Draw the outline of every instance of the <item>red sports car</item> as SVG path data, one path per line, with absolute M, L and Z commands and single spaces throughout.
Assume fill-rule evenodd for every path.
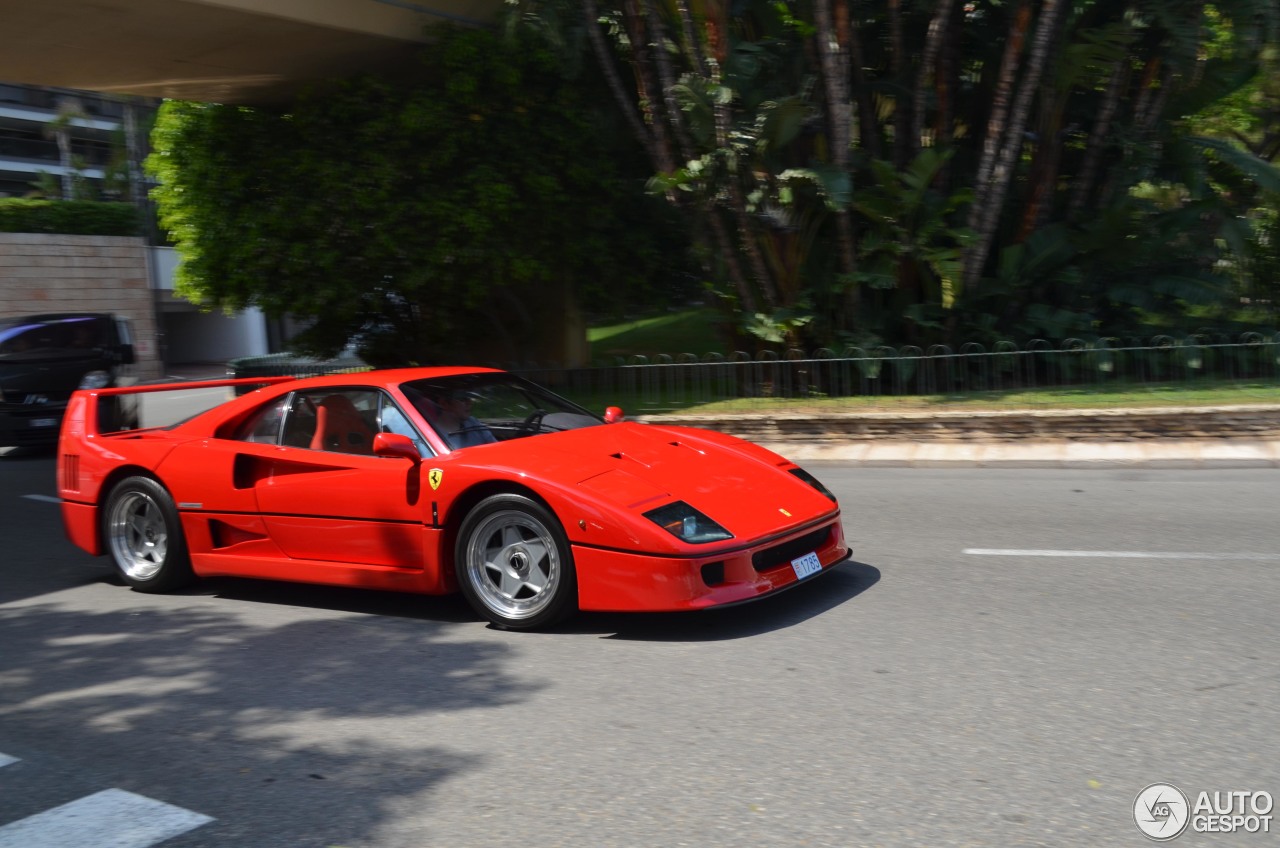
M 59 437 L 58 484 L 65 526 L 72 542 L 94 555 L 109 555 L 125 581 L 139 591 L 165 591 L 202 576 L 228 575 L 434 594 L 461 590 L 477 612 L 504 629 L 530 629 L 549 625 L 580 609 L 602 611 L 700 609 L 748 601 L 794 585 L 849 557 L 835 498 L 818 480 L 788 460 L 750 443 L 712 431 L 624 422 L 615 408 L 603 418 L 514 375 L 489 369 L 415 368 L 299 379 L 283 378 L 171 427 L 100 433 L 98 409 L 119 394 L 240 384 L 232 381 L 79 391 L 72 397 Z

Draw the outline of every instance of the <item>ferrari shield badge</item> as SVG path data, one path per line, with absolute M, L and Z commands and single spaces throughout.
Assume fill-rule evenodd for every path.
M 428 471 L 428 481 L 433 491 L 438 490 L 442 482 L 444 470 L 437 468 L 433 468 Z

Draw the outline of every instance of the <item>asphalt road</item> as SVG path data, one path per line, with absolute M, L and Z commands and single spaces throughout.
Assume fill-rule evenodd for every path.
M 123 790 L 200 817 L 162 845 L 183 848 L 626 846 L 1099 846 L 1147 844 L 1132 819 L 1135 796 L 1150 783 L 1171 782 L 1187 793 L 1265 790 L 1280 797 L 1280 539 L 1277 470 L 866 469 L 832 464 L 809 466 L 840 496 L 856 561 L 782 596 L 745 607 L 695 615 L 583 615 L 551 633 L 510 634 L 481 625 L 460 601 L 228 580 L 208 581 L 182 594 L 145 597 L 112 582 L 103 564 L 77 552 L 62 537 L 56 504 L 26 496 L 53 495 L 53 458 L 9 455 L 0 462 L 0 847 L 26 848 L 9 824 L 105 790 Z M 1278 822 L 1269 835 L 1185 833 L 1178 845 L 1275 845 Z

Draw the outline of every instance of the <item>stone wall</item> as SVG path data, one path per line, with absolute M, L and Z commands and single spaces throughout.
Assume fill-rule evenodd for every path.
M 0 316 L 19 316 L 50 312 L 79 311 L 113 313 L 130 319 L 135 335 L 135 352 L 139 377 L 147 380 L 161 375 L 154 300 L 148 281 L 146 244 L 142 238 L 45 234 L 0 233 Z

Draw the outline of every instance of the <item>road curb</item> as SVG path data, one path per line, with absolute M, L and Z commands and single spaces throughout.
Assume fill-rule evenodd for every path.
M 1120 408 L 1056 410 L 863 412 L 827 414 L 664 415 L 644 417 L 647 422 L 710 429 L 748 439 L 797 461 L 836 461 L 882 467 L 994 467 L 1097 468 L 1120 467 L 1183 468 L 1280 468 L 1280 404 L 1206 407 Z
M 873 467 L 985 467 L 1108 468 L 1130 467 L 1169 468 L 1280 468 L 1280 441 L 1254 442 L 1228 442 L 1220 440 L 1168 440 L 1136 443 L 1108 442 L 977 442 L 955 443 L 889 441 L 849 443 L 781 441 L 760 441 L 761 445 L 796 461 L 837 461 Z

